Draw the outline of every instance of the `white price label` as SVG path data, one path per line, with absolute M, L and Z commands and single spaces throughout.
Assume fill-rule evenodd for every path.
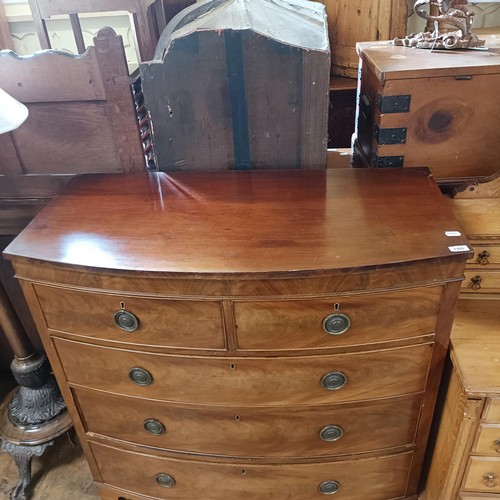
M 461 232 L 457 231 L 445 231 L 445 235 L 448 237 L 456 237 L 461 236 Z
M 466 245 L 458 245 L 454 246 L 450 246 L 448 247 L 451 252 L 461 252 L 470 251 L 470 248 Z

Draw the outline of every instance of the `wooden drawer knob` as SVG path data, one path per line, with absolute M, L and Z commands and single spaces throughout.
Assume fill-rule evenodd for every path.
M 167 488 L 170 488 L 175 486 L 175 479 L 171 476 L 165 473 L 158 473 L 156 477 L 156 482 L 160 485 Z
M 165 433 L 165 426 L 159 421 L 155 419 L 148 419 L 146 420 L 145 420 L 143 425 L 145 430 L 149 433 L 155 435 L 161 435 Z
M 335 425 L 327 425 L 321 429 L 320 434 L 320 438 L 325 441 L 330 442 L 334 442 L 340 439 L 343 435 L 343 430 L 341 426 Z
M 326 495 L 330 495 L 334 494 L 338 492 L 340 488 L 340 484 L 336 481 L 332 480 L 328 480 L 323 482 L 319 484 L 318 489 L 321 493 Z
M 142 386 L 147 386 L 151 384 L 153 380 L 152 375 L 146 370 L 142 368 L 138 367 L 133 367 L 129 372 L 129 378 L 136 384 Z
M 323 328 L 325 332 L 331 335 L 339 335 L 344 333 L 350 328 L 351 324 L 350 318 L 346 315 L 341 313 L 334 313 L 327 316 L 323 321 Z
M 345 374 L 341 372 L 330 372 L 324 375 L 321 380 L 321 383 L 323 387 L 329 390 L 337 390 L 343 387 L 347 382 L 347 378 Z

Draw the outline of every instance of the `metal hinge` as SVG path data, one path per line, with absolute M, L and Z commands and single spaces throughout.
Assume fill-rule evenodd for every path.
M 410 108 L 411 95 L 406 95 L 384 96 L 379 92 L 377 92 L 377 100 L 376 98 L 377 105 L 381 113 L 397 113 L 408 112 Z
M 404 160 L 404 156 L 379 156 L 375 153 L 372 158 L 372 163 L 373 167 L 380 168 L 398 168 L 403 167 Z
M 377 124 L 375 124 L 375 139 L 379 145 L 402 144 L 406 144 L 407 128 L 382 128 Z

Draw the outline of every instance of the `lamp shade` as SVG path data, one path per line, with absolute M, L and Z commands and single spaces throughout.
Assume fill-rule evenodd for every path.
M 12 97 L 0 88 L 0 134 L 12 131 L 18 128 L 28 117 L 28 110 L 26 106 Z

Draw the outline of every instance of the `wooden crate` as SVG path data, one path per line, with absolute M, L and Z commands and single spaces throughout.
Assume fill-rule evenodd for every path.
M 500 85 L 500 43 L 490 36 L 487 40 L 487 50 L 452 51 L 435 51 L 395 46 L 390 42 L 358 43 L 361 65 L 355 147 L 355 162 L 363 166 L 380 167 L 403 167 L 428 166 L 436 178 L 444 181 L 492 175 L 500 166 L 500 129 L 497 124 L 499 108 L 498 89 Z
M 206 170 L 259 168 L 317 168 L 326 166 L 328 97 L 330 57 L 325 9 L 320 4 L 303 0 L 284 1 L 254 0 L 250 5 L 239 0 L 226 2 L 208 0 L 189 7 L 173 19 L 160 39 L 154 60 L 141 64 L 140 68 L 145 99 L 152 121 L 157 162 L 159 170 L 200 169 Z
M 358 58 L 355 47 L 357 42 L 376 40 L 384 40 L 406 36 L 408 7 L 406 0 L 320 0 L 326 7 L 332 56 L 332 65 L 331 70 L 334 75 L 357 78 L 358 68 Z

